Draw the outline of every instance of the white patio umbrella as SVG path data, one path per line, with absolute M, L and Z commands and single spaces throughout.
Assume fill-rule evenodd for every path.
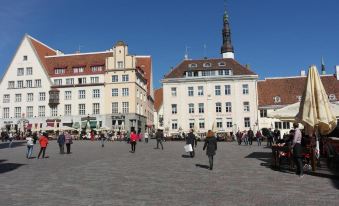
M 40 123 L 37 123 L 37 125 L 36 130 L 38 131 L 42 130 L 40 128 Z
M 115 123 L 114 129 L 117 130 L 119 129 L 118 123 L 117 119 Z
M 305 89 L 303 93 L 302 100 L 300 104 L 300 108 L 296 118 L 298 122 L 300 122 L 304 125 L 306 133 L 310 136 L 313 136 L 314 133 L 319 133 L 323 135 L 329 134 L 336 126 L 336 118 L 331 109 L 327 94 L 324 88 L 317 70 L 316 66 L 312 65 L 309 70 L 306 83 Z M 318 157 L 320 152 L 319 145 L 319 140 L 316 134 L 316 153 Z M 314 163 L 314 161 L 311 162 Z
M 86 132 L 90 132 L 91 130 L 90 121 L 87 121 L 86 128 Z
M 57 131 L 58 130 L 57 125 L 57 121 L 55 119 L 53 126 L 53 131 Z
M 62 126 L 58 128 L 60 129 L 58 130 L 63 131 L 73 131 L 78 130 L 72 127 L 66 126 Z
M 122 132 L 123 131 L 125 130 L 125 126 L 124 121 L 122 121 L 121 128 Z
M 212 125 L 212 129 L 211 127 L 212 132 L 215 132 L 213 133 L 217 132 L 216 121 L 214 121 Z

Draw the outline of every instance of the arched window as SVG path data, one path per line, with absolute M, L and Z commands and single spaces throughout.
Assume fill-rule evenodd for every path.
M 280 96 L 275 96 L 274 98 L 273 96 L 274 103 L 280 103 L 281 101 L 281 100 Z
M 211 63 L 205 63 L 204 62 L 203 67 L 211 67 L 212 66 Z

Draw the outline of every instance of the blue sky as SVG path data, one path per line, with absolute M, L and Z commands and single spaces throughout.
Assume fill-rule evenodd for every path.
M 2 0 L 0 10 L 0 77 L 7 68 L 23 35 L 27 33 L 45 43 L 53 48 L 61 50 L 66 53 L 74 53 L 81 44 L 81 52 L 101 51 L 111 48 L 116 41 L 123 40 L 128 43 L 130 53 L 141 55 L 152 55 L 153 59 L 154 86 L 159 88 L 161 78 L 169 71 L 171 67 L 176 65 L 184 58 L 185 46 L 189 46 L 189 57 L 195 59 L 205 57 L 220 57 L 222 18 L 224 7 L 224 0 L 173 0 L 169 1 L 149 0 L 98 0 L 94 1 L 76 0 L 32 0 L 28 1 L 16 0 Z M 259 74 L 260 78 L 282 76 L 298 75 L 301 69 L 307 69 L 312 63 L 320 67 L 321 56 L 324 56 L 327 72 L 334 73 L 334 66 L 339 64 L 339 1 L 335 0 L 320 1 L 316 0 L 228 0 L 227 5 L 232 31 L 232 39 L 235 50 L 236 60 L 243 64 L 250 64 L 252 70 Z

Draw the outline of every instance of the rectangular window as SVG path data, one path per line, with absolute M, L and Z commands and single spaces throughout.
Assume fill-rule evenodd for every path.
M 188 96 L 194 96 L 194 88 L 192 87 L 188 87 Z
M 220 85 L 216 85 L 215 88 L 215 94 L 216 96 L 220 96 L 221 94 L 221 86 Z
M 79 104 L 79 115 L 86 115 L 86 108 L 85 104 Z
M 50 109 L 51 113 L 51 116 L 54 117 L 58 116 L 58 109 L 56 105 L 55 107 L 51 107 Z
M 65 111 L 65 116 L 71 116 L 72 110 L 72 105 L 70 104 L 65 104 L 65 109 L 64 113 Z
M 205 120 L 203 119 L 199 119 L 199 127 L 200 129 L 204 129 L 205 127 Z
M 192 77 L 193 76 L 193 72 L 192 71 L 188 71 L 186 74 L 187 77 Z
M 225 111 L 228 113 L 232 112 L 232 106 L 231 102 L 226 102 L 225 106 L 226 104 Z
M 23 56 L 23 61 L 27 61 L 28 60 L 28 56 L 26 55 Z
M 251 124 L 250 123 L 250 118 L 249 117 L 245 117 L 244 120 L 244 126 L 247 128 L 249 128 Z
M 62 79 L 54 79 L 54 85 L 58 85 L 56 86 L 61 85 L 62 85 Z
M 99 114 L 100 114 L 100 104 L 98 103 L 93 103 L 93 113 L 94 115 Z
M 33 100 L 33 93 L 27 93 L 27 102 L 32 102 Z
M 118 61 L 117 64 L 118 69 L 119 68 L 123 68 L 123 61 Z
M 64 74 L 65 73 L 65 69 L 63 68 L 55 68 L 54 70 L 55 74 Z
M 17 71 L 17 76 L 23 76 L 24 74 L 24 68 L 18 68 Z
M 17 84 L 18 88 L 23 88 L 23 81 L 17 81 Z
M 216 113 L 221 113 L 222 111 L 222 106 L 221 102 L 217 102 L 216 105 Z
M 198 86 L 198 96 L 203 96 L 204 94 L 204 87 L 202 86 Z
M 171 106 L 172 110 L 172 114 L 177 114 L 177 104 L 172 104 Z
M 21 102 L 22 98 L 21 94 L 15 94 L 15 102 Z
M 225 95 L 231 95 L 231 85 L 226 85 L 224 86 L 225 88 Z
M 232 118 L 227 118 L 226 121 L 226 127 L 228 128 L 232 128 L 233 127 Z
M 78 78 L 78 84 L 86 84 L 86 78 L 84 77 L 82 78 Z
M 9 81 L 8 84 L 8 88 L 10 89 L 15 88 L 15 82 L 13 81 Z
M 194 129 L 194 128 L 195 122 L 194 124 L 195 120 L 193 119 L 189 119 L 189 127 L 190 129 Z
M 118 75 L 112 75 L 112 82 L 118 82 Z
M 217 118 L 216 121 L 216 127 L 219 129 L 221 129 L 223 124 L 222 118 Z
M 118 96 L 118 88 L 113 88 L 112 91 L 112 96 Z
M 103 66 L 92 66 L 91 68 L 92 72 L 98 72 L 102 71 Z
M 45 92 L 39 92 L 39 101 L 45 101 L 46 100 L 46 96 Z
M 38 116 L 41 117 L 45 117 L 45 106 L 39 106 L 38 109 Z
M 66 78 L 66 85 L 74 85 L 74 78 Z
M 203 72 L 202 70 L 202 76 L 210 76 L 210 71 L 208 71 L 204 70 Z
M 84 67 L 74 67 L 73 69 L 73 73 L 83 73 L 84 71 Z
M 14 117 L 16 118 L 20 118 L 21 116 L 21 107 L 14 107 Z
M 129 113 L 129 102 L 122 102 L 122 113 L 125 113 L 123 114 L 128 113 Z
M 10 94 L 4 94 L 3 97 L 3 103 L 9 103 L 10 101 Z
M 282 129 L 282 122 L 275 122 L 275 129 Z
M 178 124 L 177 120 L 172 120 L 172 130 L 177 130 L 178 128 Z
M 33 74 L 32 71 L 32 67 L 27 67 L 26 70 L 26 75 L 32 75 Z
M 90 80 L 92 84 L 95 83 L 99 83 L 99 77 L 90 77 Z
M 267 117 L 267 110 L 265 109 L 261 109 L 260 112 L 260 117 Z
M 204 113 L 204 103 L 199 103 L 198 105 L 200 115 L 202 113 Z
M 9 118 L 9 107 L 4 107 L 3 110 L 3 118 Z
M 81 99 L 85 99 L 86 98 L 86 94 L 85 90 L 80 90 L 78 91 L 79 93 L 79 97 L 77 98 Z
M 243 84 L 242 86 L 243 94 L 245 95 L 249 94 L 249 88 L 248 84 Z
M 129 75 L 122 75 L 122 82 L 128 82 L 129 80 Z
M 283 129 L 290 129 L 290 122 L 283 122 Z
M 129 88 L 122 88 L 122 96 L 129 96 Z
M 112 102 L 112 114 L 116 114 L 119 113 L 118 102 Z
M 65 100 L 71 100 L 72 98 L 72 92 L 70 91 L 65 91 Z
M 244 112 L 249 112 L 250 110 L 250 106 L 249 102 L 243 102 Z
M 26 80 L 26 87 L 28 88 L 32 88 L 33 86 L 33 84 L 32 80 Z
M 93 98 L 100 98 L 100 89 L 93 89 Z
M 172 87 L 171 90 L 171 95 L 173 96 L 177 96 L 177 88 L 176 87 Z
M 192 103 L 188 104 L 189 109 L 189 113 L 192 114 L 194 113 L 194 105 L 195 104 Z
M 42 80 L 39 79 L 35 80 L 35 87 L 41 87 L 41 81 Z
M 224 73 L 222 72 L 225 70 L 218 70 L 218 74 L 219 76 L 223 76 Z

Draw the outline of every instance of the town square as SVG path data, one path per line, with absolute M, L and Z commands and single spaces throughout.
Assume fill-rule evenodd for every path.
M 0 9 L 0 75 L 0 205 L 339 205 L 339 81 L 338 42 L 339 28 L 337 23 L 339 3 L 332 1 L 303 0 L 296 2 L 292 0 L 274 2 L 267 0 L 259 2 L 240 0 L 159 1 L 151 0 L 140 1 L 130 0 L 113 2 L 108 0 L 83 1 L 3 0 Z

